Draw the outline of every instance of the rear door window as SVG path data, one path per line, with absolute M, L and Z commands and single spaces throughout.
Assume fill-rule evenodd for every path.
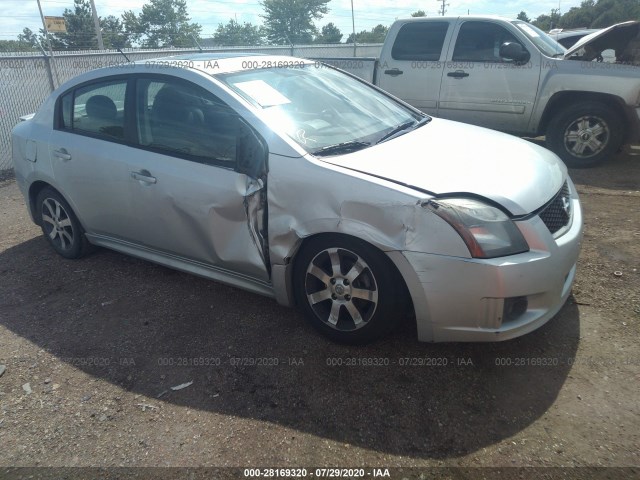
M 72 130 L 78 133 L 83 133 L 103 137 L 107 139 L 124 140 L 125 114 L 124 110 L 127 85 L 127 79 L 118 80 L 95 83 L 78 88 L 73 93 L 73 106 L 71 111 L 68 110 L 72 99 L 69 93 L 62 98 L 62 116 L 63 128 Z
M 391 54 L 394 60 L 425 61 L 437 61 L 440 59 L 449 24 L 448 22 L 412 22 L 404 25 L 400 28 L 393 46 Z

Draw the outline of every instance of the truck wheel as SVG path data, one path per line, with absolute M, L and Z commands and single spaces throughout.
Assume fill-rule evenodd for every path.
M 622 121 L 613 109 L 599 102 L 583 102 L 558 111 L 549 123 L 546 134 L 547 146 L 561 158 L 568 167 L 583 168 L 595 166 L 603 162 L 618 151 L 622 144 L 624 136 Z
M 401 290 L 397 284 L 397 275 L 393 270 L 393 264 L 371 246 L 357 239 L 338 235 L 326 235 L 309 240 L 303 247 L 296 260 L 294 268 L 294 290 L 297 303 L 312 326 L 331 339 L 340 343 L 357 344 L 367 343 L 388 333 L 396 324 L 400 317 L 397 301 Z

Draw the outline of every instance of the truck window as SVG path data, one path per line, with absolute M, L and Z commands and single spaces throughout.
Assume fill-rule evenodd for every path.
M 500 46 L 505 42 L 513 42 L 520 43 L 510 32 L 503 27 L 494 23 L 478 21 L 470 21 L 462 24 L 459 31 L 452 59 L 454 61 L 489 62 L 504 62 L 499 55 Z
M 449 26 L 449 22 L 416 22 L 403 25 L 398 32 L 391 54 L 393 59 L 398 60 L 407 60 L 436 61 L 440 59 L 442 49 L 447 31 Z
M 565 53 L 565 48 L 554 40 L 552 37 L 546 34 L 541 30 L 534 26 L 522 21 L 513 21 L 512 24 L 516 26 L 544 55 L 551 57 L 561 56 Z

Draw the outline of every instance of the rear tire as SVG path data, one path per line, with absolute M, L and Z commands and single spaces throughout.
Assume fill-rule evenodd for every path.
M 89 243 L 86 238 L 84 230 L 70 206 L 62 196 L 57 191 L 50 187 L 46 187 L 38 193 L 36 201 L 37 209 L 37 219 L 48 242 L 58 254 L 69 259 L 76 259 L 81 257 L 89 251 Z
M 620 148 L 624 139 L 623 123 L 615 110 L 600 102 L 589 101 L 572 105 L 557 112 L 550 121 L 546 133 L 547 146 L 560 157 L 567 166 L 575 168 L 583 168 L 592 167 L 602 163 L 616 153 Z
M 399 276 L 390 260 L 367 243 L 354 238 L 338 235 L 324 235 L 309 240 L 298 255 L 294 267 L 294 291 L 297 303 L 312 326 L 329 338 L 339 343 L 362 344 L 370 342 L 390 332 L 396 325 L 401 317 L 401 310 L 397 308 L 401 292 Z

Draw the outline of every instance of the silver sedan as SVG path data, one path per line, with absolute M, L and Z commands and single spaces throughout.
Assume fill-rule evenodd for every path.
M 366 343 L 389 332 L 406 312 L 415 316 L 420 341 L 489 341 L 510 339 L 538 328 L 555 315 L 570 294 L 582 235 L 582 215 L 577 193 L 562 162 L 546 149 L 499 132 L 429 117 L 375 87 L 325 65 L 290 57 L 200 55 L 148 61 L 88 72 L 60 86 L 32 117 L 27 118 L 13 130 L 13 156 L 16 178 L 33 216 L 52 248 L 70 260 L 83 256 L 91 245 L 102 246 L 275 298 L 280 304 L 299 307 L 314 327 L 338 342 Z

